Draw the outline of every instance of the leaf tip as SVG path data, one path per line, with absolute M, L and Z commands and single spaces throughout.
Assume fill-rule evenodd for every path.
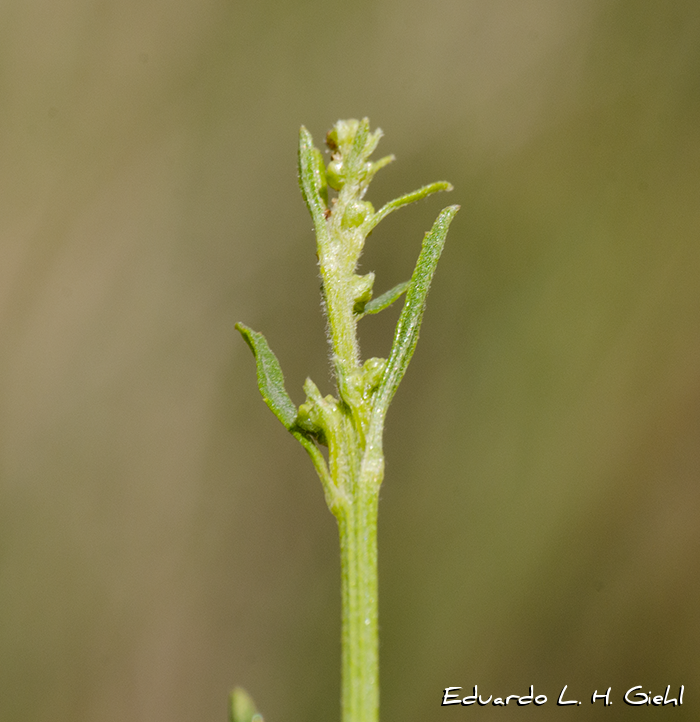
M 302 125 L 301 124 L 299 134 L 299 143 L 300 149 L 307 149 L 313 146 L 313 140 L 311 135 L 306 126 Z
M 255 333 L 251 328 L 240 322 L 237 322 L 234 327 L 241 335 L 254 354 L 257 354 L 254 335 Z

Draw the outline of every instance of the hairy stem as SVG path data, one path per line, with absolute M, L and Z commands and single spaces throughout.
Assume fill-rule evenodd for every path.
M 297 410 L 285 389 L 282 371 L 264 336 L 240 323 L 236 325 L 256 357 L 259 390 L 268 406 L 308 452 L 322 482 L 328 506 L 337 519 L 340 534 L 342 617 L 342 722 L 377 722 L 379 713 L 377 527 L 378 496 L 384 473 L 383 428 L 388 406 L 406 370 L 417 341 L 428 291 L 451 222 L 459 206 L 444 208 L 424 241 L 412 278 L 372 300 L 374 273 L 357 274 L 357 266 L 367 236 L 387 214 L 439 191 L 452 190 L 452 185 L 441 180 L 386 203 L 378 212 L 363 197 L 374 174 L 394 159 L 390 155 L 373 162 L 370 158 L 383 133 L 378 129 L 371 133 L 367 119 L 339 121 L 326 137 L 331 156 L 327 165 L 304 126 L 299 132 L 299 183 L 315 227 L 324 304 L 339 398 L 323 396 L 311 379 L 305 381 L 306 402 Z M 406 292 L 406 298 L 388 360 L 372 357 L 361 364 L 356 322 L 365 315 L 379 313 Z M 234 690 L 231 703 L 231 722 L 263 722 L 249 697 L 240 690 Z M 328 188 L 338 192 L 329 202 Z M 319 446 L 328 446 L 327 460 Z
M 377 562 L 377 495 L 373 493 L 366 495 L 360 494 L 338 519 L 340 533 L 342 602 L 342 694 L 341 705 L 343 722 L 377 722 L 379 708 Z

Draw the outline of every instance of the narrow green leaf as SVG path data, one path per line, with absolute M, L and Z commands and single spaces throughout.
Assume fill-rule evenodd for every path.
M 391 163 L 396 160 L 395 156 L 392 154 L 385 156 L 376 161 L 371 163 L 367 174 L 368 181 L 372 179 L 377 172 L 387 165 Z
M 347 165 L 349 173 L 357 173 L 368 155 L 374 150 L 381 136 L 369 138 L 369 122 L 368 118 L 363 118 L 359 123 L 350 149 L 344 161 Z
M 248 693 L 240 687 L 236 687 L 231 693 L 230 698 L 229 718 L 230 722 L 263 722 L 263 717 L 257 710 L 254 702 Z
M 265 402 L 288 430 L 294 425 L 298 410 L 285 390 L 284 377 L 278 359 L 271 350 L 264 336 L 241 323 L 237 323 L 235 327 L 241 334 L 253 352 L 256 360 L 257 379 L 260 392 Z
M 303 196 L 313 220 L 319 244 L 327 238 L 328 232 L 325 217 L 326 205 L 322 197 L 322 193 L 325 186 L 325 178 L 320 177 L 324 171 L 322 161 L 319 165 L 320 152 L 314 146 L 312 136 L 303 125 L 300 130 L 298 157 L 299 183 Z
M 325 498 L 327 504 L 332 513 L 336 514 L 337 510 L 342 502 L 343 498 L 330 474 L 326 460 L 318 446 L 311 435 L 306 432 L 295 427 L 289 430 L 296 439 L 297 439 L 307 452 L 316 470 L 324 490 Z
M 363 233 L 368 234 L 384 218 L 392 212 L 404 206 L 422 199 L 433 193 L 453 190 L 453 186 L 448 182 L 444 181 L 440 181 L 422 187 L 412 192 L 406 194 L 387 203 L 368 220 L 363 228 Z
M 380 385 L 376 395 L 371 425 L 380 429 L 390 402 L 407 368 L 416 346 L 425 306 L 427 294 L 444 245 L 449 226 L 459 208 L 455 205 L 444 209 L 439 215 L 432 228 L 425 236 L 420 254 L 410 281 L 403 310 L 397 324 L 390 356 Z
M 315 442 L 313 436 L 296 425 L 297 409 L 285 389 L 284 378 L 278 359 L 271 350 L 264 336 L 241 323 L 237 323 L 235 327 L 241 334 L 253 352 L 256 360 L 258 386 L 264 401 L 283 424 L 301 444 L 310 456 L 324 487 L 329 508 L 333 509 L 337 501 L 337 493 L 329 473 L 325 459 Z
M 370 314 L 376 314 L 392 305 L 397 300 L 400 298 L 409 286 L 410 282 L 406 281 L 398 284 L 394 287 L 376 298 L 369 301 L 363 306 L 360 316 Z

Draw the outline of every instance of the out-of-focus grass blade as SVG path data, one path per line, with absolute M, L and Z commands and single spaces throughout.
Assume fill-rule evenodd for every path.
M 231 692 L 230 701 L 229 718 L 230 722 L 263 722 L 263 717 L 257 710 L 255 704 L 249 694 L 243 688 L 237 687 Z
M 444 245 L 449 226 L 460 206 L 455 205 L 444 209 L 437 218 L 431 230 L 426 234 L 407 292 L 404 307 L 396 327 L 391 353 L 380 385 L 375 398 L 372 423 L 373 428 L 378 422 L 380 428 L 391 400 L 406 370 L 414 351 L 417 342 L 425 306 L 427 294 Z
M 256 360 L 257 379 L 260 392 L 265 402 L 288 430 L 293 426 L 297 416 L 297 409 L 285 389 L 284 378 L 278 359 L 271 350 L 263 334 L 254 331 L 240 322 L 235 327 L 241 334 L 253 352 Z

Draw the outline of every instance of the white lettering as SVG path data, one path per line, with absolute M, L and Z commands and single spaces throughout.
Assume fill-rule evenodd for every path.
M 568 686 L 569 685 L 565 685 L 561 691 L 556 705 L 562 706 L 567 705 L 576 705 L 580 703 L 576 700 L 571 700 L 567 701 L 562 699 L 564 695 Z
M 445 688 L 444 692 L 441 706 L 444 706 L 454 704 L 461 704 L 461 699 L 456 695 L 451 695 L 451 691 L 455 690 L 456 691 L 461 690 L 461 687 L 449 687 Z
M 473 695 L 462 698 L 462 705 L 467 706 L 474 704 L 478 698 L 478 694 L 477 685 L 475 685 L 473 689 Z
M 529 691 L 529 695 L 526 695 L 519 698 L 518 703 L 519 706 L 524 706 L 528 705 L 533 701 L 534 697 L 534 686 L 530 684 Z
M 635 690 L 641 690 L 643 686 L 639 685 L 629 689 L 625 694 L 624 700 L 627 704 L 635 706 L 647 704 L 647 695 L 643 692 L 635 692 Z M 632 698 L 636 697 L 640 697 L 639 701 L 634 701 Z M 631 699 L 629 695 L 634 692 Z
M 670 690 L 670 685 L 667 685 L 666 691 L 664 695 L 663 702 L 664 705 L 669 704 L 673 704 L 675 707 L 678 703 L 678 699 L 677 698 L 673 698 L 669 699 L 668 697 Z
M 593 693 L 591 703 L 595 703 L 597 699 L 604 699 L 605 701 L 604 706 L 608 706 L 613 703 L 609 700 L 609 696 L 611 691 L 611 687 L 609 687 L 607 691 L 604 695 L 599 693 L 598 695 L 597 690 Z

